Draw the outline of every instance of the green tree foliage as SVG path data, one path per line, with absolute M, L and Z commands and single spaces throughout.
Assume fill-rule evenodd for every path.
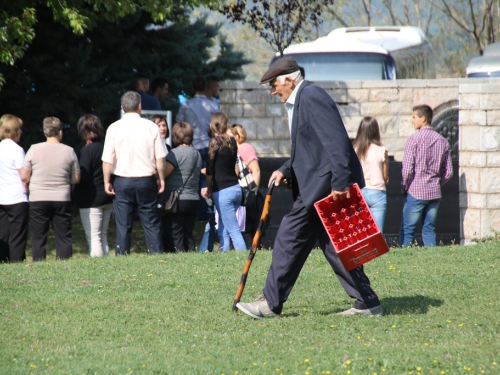
M 90 30 L 102 21 L 115 22 L 126 16 L 136 13 L 139 9 L 150 14 L 154 22 L 164 22 L 176 9 L 201 5 L 208 5 L 218 1 L 214 0 L 123 0 L 117 1 L 97 0 L 15 0 L 13 1 L 3 1 L 0 7 L 0 63 L 12 65 L 17 59 L 21 57 L 26 46 L 31 43 L 35 34 L 34 26 L 38 21 L 38 15 L 34 8 L 49 10 L 54 20 L 70 29 L 77 35 L 83 35 L 85 31 Z
M 182 11 L 176 16 L 177 22 L 162 26 L 152 26 L 152 18 L 147 12 L 139 11 L 116 22 L 101 21 L 83 36 L 77 35 L 53 19 L 50 10 L 42 8 L 37 12 L 39 21 L 35 27 L 36 38 L 14 66 L 3 66 L 3 71 L 8 80 L 0 94 L 0 113 L 11 113 L 22 118 L 25 124 L 23 138 L 24 146 L 42 140 L 41 127 L 42 119 L 47 116 L 58 116 L 63 122 L 71 125 L 70 137 L 65 138 L 65 142 L 74 145 L 78 142 L 74 128 L 78 118 L 85 113 L 99 114 L 105 126 L 118 119 L 120 106 L 120 94 L 133 88 L 134 75 L 138 73 L 149 76 L 151 80 L 159 76 L 167 78 L 171 95 L 175 97 L 183 90 L 189 93 L 193 76 L 197 74 L 217 74 L 223 79 L 242 79 L 241 66 L 248 62 L 240 52 L 235 52 L 230 44 L 223 43 L 219 56 L 211 61 L 208 50 L 213 44 L 218 32 L 217 26 L 207 24 L 204 18 L 190 24 Z
M 320 24 L 320 20 L 321 12 L 324 6 L 331 3 L 332 0 L 236 0 L 222 6 L 218 10 L 222 13 L 232 22 L 240 22 L 248 24 L 264 38 L 269 44 L 283 55 L 283 50 L 295 41 L 303 28 L 310 24 Z

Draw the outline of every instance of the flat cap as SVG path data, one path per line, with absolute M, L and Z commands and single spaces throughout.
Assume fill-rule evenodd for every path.
M 273 63 L 262 77 L 260 83 L 263 84 L 267 83 L 279 76 L 292 73 L 298 71 L 299 67 L 297 63 L 294 58 L 290 57 L 285 57 L 277 60 Z

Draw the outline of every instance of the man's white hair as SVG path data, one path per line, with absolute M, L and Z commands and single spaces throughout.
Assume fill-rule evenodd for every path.
M 285 84 L 285 79 L 286 77 L 290 77 L 295 83 L 300 83 L 303 79 L 300 70 L 295 71 L 295 72 L 278 76 L 276 79 L 281 85 Z

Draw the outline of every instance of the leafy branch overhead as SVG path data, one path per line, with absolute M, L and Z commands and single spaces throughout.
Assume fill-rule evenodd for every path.
M 253 29 L 259 33 L 262 38 L 282 55 L 285 48 L 287 47 L 298 39 L 299 32 L 307 26 L 316 26 L 321 23 L 321 15 L 324 8 L 331 3 L 331 0 L 237 0 L 224 5 L 217 9 L 221 13 L 225 15 L 231 22 L 239 22 L 250 25 Z
M 125 0 L 117 1 L 87 0 L 83 1 L 73 0 L 17 0 L 13 1 L 3 1 L 0 10 L 0 64 L 13 65 L 25 52 L 35 37 L 35 27 L 38 21 L 38 15 L 36 9 L 45 8 L 50 10 L 55 21 L 69 28 L 75 35 L 83 35 L 86 31 L 91 30 L 99 21 L 116 22 L 126 16 L 136 13 L 139 9 L 150 14 L 153 21 L 159 23 L 164 21 L 179 8 L 210 4 L 211 0 Z M 3 77 L 0 73 L 0 89 L 4 82 Z

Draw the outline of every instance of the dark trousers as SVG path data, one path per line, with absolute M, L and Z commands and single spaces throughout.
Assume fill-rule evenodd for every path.
M 342 264 L 318 216 L 315 211 L 308 212 L 304 206 L 300 194 L 292 207 L 291 212 L 284 217 L 279 228 L 273 250 L 272 263 L 267 277 L 264 294 L 271 310 L 280 315 L 284 303 L 287 299 L 297 279 L 304 264 L 317 240 L 326 257 L 346 292 L 350 297 L 356 300 L 353 307 L 360 309 L 372 308 L 380 304 L 377 296 L 370 286 L 370 282 L 361 266 L 347 272 Z
M 55 238 L 56 250 L 56 258 L 61 259 L 70 259 L 72 255 L 71 220 L 71 202 L 44 201 L 29 203 L 30 224 L 30 229 L 32 237 L 33 261 L 46 260 L 46 246 L 49 227 L 51 222 Z
M 25 253 L 27 240 L 28 231 L 29 205 L 27 201 L 10 205 L 0 205 L 0 262 L 20 262 L 26 259 Z
M 162 216 L 162 235 L 166 252 L 189 251 L 195 251 L 196 244 L 193 233 L 198 212 L 199 202 L 198 200 L 179 200 L 179 206 L 178 213 L 171 215 L 166 215 Z
M 148 253 L 160 253 L 164 252 L 164 248 L 161 237 L 161 222 L 156 210 L 157 199 L 158 195 L 158 187 L 153 176 L 149 177 L 132 178 L 128 178 L 116 176 L 113 184 L 113 188 L 115 192 L 114 206 L 114 210 L 116 225 L 116 255 L 130 254 L 134 209 L 136 208 L 143 227 L 147 249 Z

